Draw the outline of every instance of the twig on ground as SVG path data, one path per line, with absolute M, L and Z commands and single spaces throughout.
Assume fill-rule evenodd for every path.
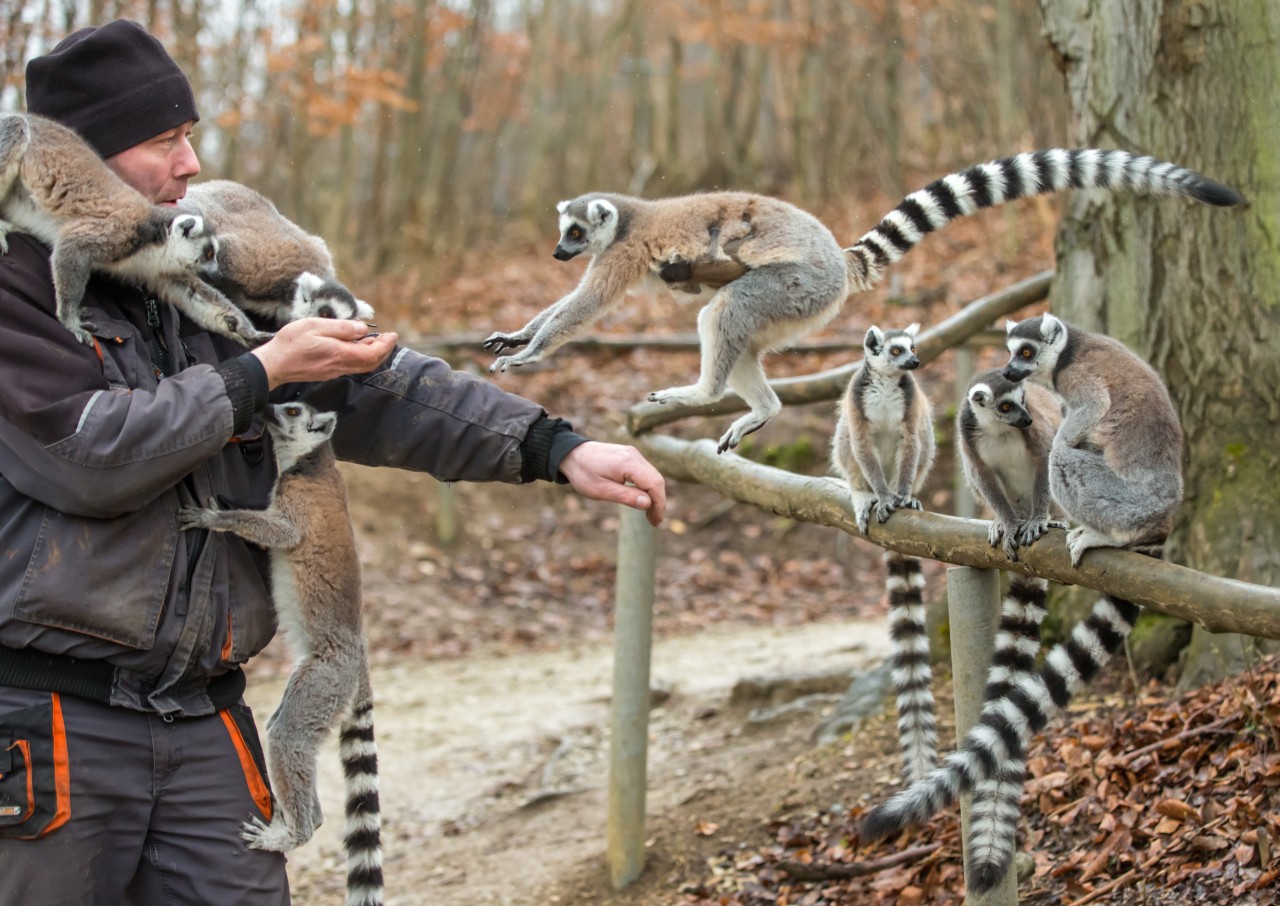
M 778 867 L 786 871 L 790 878 L 800 881 L 817 881 L 855 878 L 871 874 L 930 855 L 941 848 L 941 842 L 909 849 L 878 859 L 852 863 L 830 863 L 822 864 L 785 861 L 780 863 Z

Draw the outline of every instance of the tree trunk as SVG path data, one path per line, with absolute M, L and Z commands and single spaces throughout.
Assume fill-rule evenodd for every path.
M 1077 144 L 1130 149 L 1194 168 L 1243 192 L 1250 206 L 1228 211 L 1168 200 L 1134 200 L 1122 194 L 1075 197 L 1058 237 L 1059 277 L 1050 296 L 1054 311 L 1070 320 L 1117 337 L 1149 360 L 1168 382 L 1186 431 L 1186 498 L 1177 528 L 1166 549 L 1169 558 L 1202 571 L 1261 584 L 1280 584 L 1280 498 L 1274 476 L 1280 462 L 1276 441 L 1280 410 L 1280 189 L 1280 101 L 1273 91 L 1280 74 L 1280 6 L 1270 0 L 1040 0 L 1047 36 L 1060 58 L 1074 115 L 1071 135 Z M 1242 636 L 1211 635 L 1196 627 L 1179 683 L 1184 689 L 1236 671 L 1247 664 L 1252 641 Z

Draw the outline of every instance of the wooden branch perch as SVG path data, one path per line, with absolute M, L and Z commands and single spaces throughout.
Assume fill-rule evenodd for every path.
M 750 461 L 733 453 L 717 454 L 715 440 L 690 441 L 649 433 L 633 441 L 668 479 L 699 482 L 725 495 L 787 517 L 837 528 L 882 547 L 922 558 L 975 567 L 1004 569 L 1043 577 L 1061 583 L 1085 586 L 1201 625 L 1210 632 L 1233 632 L 1280 640 L 1280 590 L 1214 576 L 1126 551 L 1105 549 L 1088 552 L 1080 568 L 1072 568 L 1063 530 L 1055 529 L 1031 547 L 1022 549 L 1018 563 L 1006 559 L 1001 548 L 987 544 L 987 522 L 901 509 L 883 525 L 873 521 L 866 536 L 858 531 L 846 484 L 836 478 L 803 476 Z
M 941 323 L 921 333 L 917 342 L 917 355 L 922 364 L 927 364 L 947 349 L 982 331 L 995 321 L 1025 306 L 1042 300 L 1046 297 L 1053 273 L 1051 269 L 976 301 Z M 730 393 L 720 400 L 707 406 L 690 406 L 644 403 L 632 407 L 628 414 L 627 426 L 631 435 L 639 435 L 655 427 L 693 416 L 718 416 L 745 410 L 746 406 L 738 395 Z M 769 383 L 785 406 L 837 399 L 844 390 L 855 367 L 855 363 L 806 376 L 780 379 Z

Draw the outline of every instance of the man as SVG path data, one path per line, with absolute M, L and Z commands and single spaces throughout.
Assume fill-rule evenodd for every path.
M 48 249 L 29 236 L 12 234 L 0 267 L 0 581 L 0 904 L 288 904 L 283 856 L 247 849 L 238 835 L 243 822 L 270 807 L 253 717 L 239 699 L 245 681 L 241 667 L 274 633 L 266 554 L 228 533 L 178 532 L 175 515 L 181 505 L 265 506 L 275 475 L 260 429 L 267 399 L 303 399 L 340 415 L 334 450 L 346 460 L 426 471 L 443 480 L 566 481 L 583 495 L 643 509 L 655 526 L 664 517 L 665 493 L 662 477 L 631 447 L 587 441 L 528 401 L 396 345 L 393 332 L 370 338 L 362 322 L 311 319 L 290 323 L 252 352 L 183 320 L 138 288 L 95 276 L 83 302 L 94 329 L 95 347 L 84 346 L 56 320 Z M 28 108 L 76 128 L 124 180 L 159 204 L 176 204 L 200 168 L 189 139 L 198 114 L 188 81 L 158 41 L 134 23 L 122 20 L 76 32 L 27 67 Z

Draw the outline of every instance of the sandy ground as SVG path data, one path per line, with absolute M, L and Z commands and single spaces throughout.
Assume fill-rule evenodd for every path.
M 376 723 L 384 820 L 384 861 L 388 902 L 400 906 L 530 906 L 550 902 L 603 902 L 609 893 L 605 855 L 610 687 L 614 662 L 611 644 L 553 652 L 432 662 L 399 662 L 375 669 Z M 655 830 L 649 846 L 663 848 L 663 819 L 704 796 L 733 796 L 749 772 L 786 761 L 785 746 L 801 753 L 820 714 L 814 713 L 774 725 L 753 725 L 729 697 L 739 679 L 853 671 L 880 663 L 888 646 L 884 621 L 812 624 L 795 628 L 723 628 L 654 643 L 651 687 L 664 691 L 651 711 L 647 811 Z M 331 738 L 319 754 L 320 795 L 327 819 L 313 840 L 289 856 L 295 904 L 342 903 L 341 780 L 335 743 Z M 283 689 L 283 676 L 251 681 L 249 700 L 263 725 Z M 747 793 L 746 811 L 766 815 L 768 806 L 759 793 Z

